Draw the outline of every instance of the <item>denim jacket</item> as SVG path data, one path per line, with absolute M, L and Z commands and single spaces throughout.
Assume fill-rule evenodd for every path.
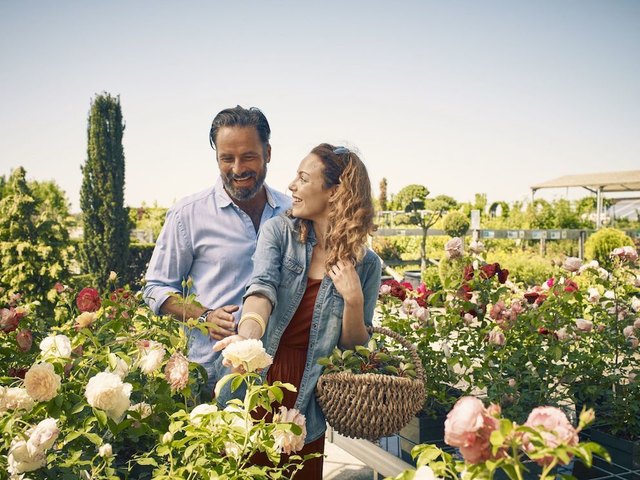
M 266 222 L 261 229 L 254 258 L 254 270 L 244 298 L 254 294 L 263 294 L 274 306 L 262 341 L 268 354 L 274 356 L 283 334 L 299 305 L 306 289 L 308 272 L 310 266 L 313 247 L 316 242 L 311 228 L 306 244 L 300 243 L 297 228 L 299 220 L 282 214 Z M 319 288 L 313 312 L 306 363 L 295 406 L 306 418 L 307 435 L 305 443 L 310 443 L 323 435 L 326 428 L 325 418 L 315 397 L 315 388 L 323 367 L 317 363 L 319 358 L 328 356 L 338 344 L 341 335 L 344 301 L 329 276 L 325 275 Z M 367 326 L 371 326 L 380 284 L 381 264 L 379 257 L 372 251 L 367 249 L 365 256 L 355 267 L 360 279 L 364 297 L 364 321 Z M 227 385 L 216 398 L 222 406 L 232 397 L 238 397 L 244 393 L 243 388 L 231 393 Z M 226 373 L 221 365 L 218 370 L 222 375 Z M 268 369 L 261 372 L 264 381 Z

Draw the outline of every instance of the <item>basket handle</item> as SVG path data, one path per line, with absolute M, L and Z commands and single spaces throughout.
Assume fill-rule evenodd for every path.
M 367 327 L 367 330 L 370 334 L 375 333 L 380 333 L 391 337 L 408 350 L 415 366 L 416 366 L 416 373 L 419 379 L 425 384 L 425 372 L 420 358 L 414 345 L 396 332 L 384 327 L 372 326 L 374 327 Z

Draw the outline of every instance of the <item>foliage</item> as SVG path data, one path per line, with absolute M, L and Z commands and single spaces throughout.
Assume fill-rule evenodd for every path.
M 156 316 L 130 291 L 115 287 L 110 283 L 112 289 L 101 295 L 94 288 L 84 288 L 79 293 L 63 287 L 57 290 L 60 326 L 52 329 L 40 344 L 40 351 L 33 352 L 29 372 L 3 372 L 0 383 L 0 479 L 17 478 L 24 472 L 32 479 L 71 478 L 113 479 L 118 478 L 208 478 L 215 473 L 220 478 L 283 478 L 283 471 L 300 460 L 293 456 L 278 467 L 248 467 L 251 456 L 261 450 L 277 463 L 283 448 L 282 435 L 302 436 L 304 427 L 285 420 L 253 420 L 251 414 L 258 407 L 272 409 L 271 400 L 282 398 L 282 389 L 293 389 L 289 384 L 259 384 L 255 373 L 237 374 L 224 378 L 235 386 L 245 381 L 250 386 L 244 399 L 222 409 L 210 404 L 197 405 L 207 378 L 204 368 L 188 361 L 183 354 L 194 328 L 204 329 L 209 326 L 188 318 L 185 323 Z M 4 329 L 0 331 L 0 346 L 3 354 L 24 355 Z M 183 302 L 192 301 L 194 296 L 185 292 Z
M 4 188 L 5 193 L 0 203 L 0 301 L 5 303 L 15 294 L 19 294 L 33 302 L 33 306 L 42 317 L 51 314 L 53 306 L 49 299 L 49 293 L 57 281 L 64 281 L 67 277 L 71 253 L 67 227 L 63 219 L 40 200 L 35 198 L 25 178 L 26 172 L 20 167 L 13 171 L 8 182 Z
M 446 257 L 441 258 L 438 265 L 438 271 L 440 283 L 443 287 L 449 288 L 453 285 L 458 285 L 462 283 L 463 277 L 463 269 L 465 265 L 465 259 L 461 258 L 450 258 Z
M 493 249 L 488 251 L 486 258 L 489 263 L 493 263 L 498 262 L 510 271 L 513 280 L 523 283 L 526 286 L 542 284 L 547 279 L 552 276 L 554 269 L 550 261 L 546 258 L 530 251 L 507 253 L 497 249 Z
M 405 210 L 406 212 L 409 206 L 409 211 L 411 210 L 410 206 L 413 204 L 414 200 L 420 203 L 422 203 L 422 208 L 424 208 L 424 202 L 430 191 L 424 185 L 412 184 L 406 186 L 399 191 L 398 194 L 393 197 L 390 205 L 393 210 Z M 416 209 L 420 209 L 421 207 L 416 207 Z
M 380 210 L 387 210 L 388 205 L 387 192 L 388 184 L 387 180 L 384 176 L 380 182 L 379 187 L 379 194 L 378 201 L 379 205 L 378 205 Z
M 157 206 L 157 204 L 151 207 L 147 206 L 144 202 L 139 208 L 133 208 L 129 209 L 129 220 L 134 229 L 147 230 L 152 232 L 154 239 L 158 237 L 164 223 L 167 211 L 167 208 Z
M 83 180 L 80 195 L 80 203 L 83 214 L 83 242 L 82 257 L 85 270 L 94 276 L 99 285 L 105 285 L 110 271 L 125 272 L 128 260 L 129 234 L 127 211 L 124 206 L 125 161 L 122 143 L 124 127 L 119 97 L 115 98 L 105 93 L 97 96 L 92 103 L 88 121 L 88 137 L 87 160 L 82 168 Z
M 463 213 L 459 211 L 451 211 L 445 215 L 442 220 L 442 227 L 446 234 L 452 237 L 461 237 L 465 235 L 469 228 L 470 224 L 469 218 Z
M 141 286 L 144 280 L 144 276 L 147 270 L 155 245 L 154 244 L 130 243 L 129 258 L 129 263 L 126 272 L 121 280 L 121 283 L 132 287 L 137 286 Z
M 336 347 L 330 356 L 319 358 L 318 363 L 325 367 L 323 374 L 336 373 L 340 372 L 381 374 L 416 379 L 416 367 L 401 350 L 391 350 L 382 341 L 372 338 L 366 346 L 357 345 L 354 350 L 341 350 Z
M 599 230 L 588 238 L 585 244 L 585 257 L 590 260 L 596 260 L 606 268 L 611 265 L 611 261 L 610 254 L 613 249 L 627 245 L 633 245 L 633 241 L 623 232 L 619 230 L 611 228 L 604 228 Z

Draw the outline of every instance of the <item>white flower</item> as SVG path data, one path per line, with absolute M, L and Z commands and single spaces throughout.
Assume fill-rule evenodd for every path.
M 106 443 L 99 447 L 98 453 L 100 457 L 107 458 L 112 456 L 113 454 L 112 446 L 110 443 Z
M 558 340 L 563 341 L 570 339 L 570 335 L 568 332 L 566 327 L 561 328 L 555 332 L 558 339 Z
M 71 358 L 71 352 L 72 350 L 70 341 L 68 337 L 64 335 L 52 335 L 54 336 L 49 336 L 42 340 L 40 344 L 40 349 L 42 353 L 42 357 L 46 359 L 49 358 Z
M 594 287 L 590 287 L 589 289 L 588 287 L 588 301 L 592 303 L 596 303 L 600 300 L 601 296 L 601 295 L 598 289 Z
M 454 237 L 445 244 L 444 248 L 448 257 L 452 259 L 460 257 L 464 254 L 464 246 L 462 240 L 458 237 Z
M 114 354 L 110 352 L 109 357 L 109 367 L 108 372 L 113 373 L 117 375 L 122 379 L 123 379 L 128 375 L 129 371 L 129 366 L 126 361 Z
M 55 373 L 53 365 L 46 363 L 36 363 L 25 373 L 24 385 L 26 390 L 30 397 L 37 401 L 48 401 L 55 397 L 61 384 L 61 377 Z
M 640 312 L 640 298 L 636 297 L 633 297 L 631 301 L 631 308 L 636 312 Z
M 190 413 L 190 422 L 194 425 L 199 426 L 202 422 L 202 417 L 218 411 L 218 409 L 215 405 L 209 404 L 200 404 L 193 409 Z
M 626 326 L 623 330 L 623 334 L 625 338 L 629 338 L 629 337 L 634 335 L 634 330 L 635 330 L 633 325 L 628 325 L 630 326 Z
M 296 434 L 290 430 L 275 429 L 272 434 L 275 441 L 275 445 L 278 452 L 289 454 L 299 451 L 304 447 L 304 443 L 306 436 L 305 416 L 300 413 L 297 409 L 291 409 L 281 406 L 278 413 L 273 416 L 273 423 L 291 423 L 296 425 L 301 428 L 301 434 Z
M 568 257 L 564 260 L 563 267 L 564 269 L 570 272 L 574 272 L 579 271 L 579 270 L 582 265 L 582 261 L 580 258 L 574 257 Z
M 229 404 L 224 409 L 224 421 L 228 426 L 237 431 L 244 434 L 252 428 L 253 421 L 250 415 L 243 409 L 239 406 L 234 404 Z
M 605 280 L 609 279 L 610 275 L 608 271 L 605 269 L 601 267 L 598 267 L 597 270 L 598 274 L 601 279 Z
M 230 363 L 233 368 L 237 368 L 243 366 L 249 372 L 254 372 L 265 368 L 271 364 L 273 360 L 271 356 L 267 354 L 260 340 L 252 339 L 245 340 L 233 343 L 226 347 L 222 352 L 224 359 Z
M 438 480 L 433 471 L 429 466 L 423 465 L 415 471 L 413 479 L 416 480 Z
M 129 407 L 128 411 L 133 411 L 138 413 L 141 419 L 143 419 L 149 417 L 152 413 L 152 409 L 151 405 L 145 402 L 140 402 Z
M 162 445 L 163 444 L 167 444 L 170 443 L 173 439 L 173 433 L 169 432 L 166 432 L 163 436 L 161 440 Z
M 427 309 L 423 307 L 417 307 L 412 313 L 415 318 L 423 322 L 427 320 L 429 317 L 429 313 Z
M 33 407 L 34 401 L 24 388 L 14 387 L 6 387 L 0 386 L 0 414 L 10 410 L 21 410 L 30 411 Z
M 29 438 L 27 442 L 27 449 L 30 455 L 34 456 L 41 452 L 43 452 L 52 447 L 60 432 L 57 426 L 57 420 L 53 418 L 48 418 L 41 421 L 34 429 L 29 432 Z
M 143 373 L 150 375 L 160 368 L 165 355 L 165 348 L 161 343 L 151 340 L 145 340 L 138 343 L 139 350 L 138 365 Z
M 598 269 L 599 267 L 599 262 L 596 260 L 592 260 L 582 265 L 579 269 L 579 273 L 583 273 L 585 270 L 590 269 Z
M 26 472 L 34 471 L 46 465 L 46 454 L 44 451 L 38 452 L 34 455 L 30 454 L 27 447 L 27 442 L 16 437 L 12 442 L 7 456 L 8 466 L 8 472 L 17 478 L 21 478 L 19 475 Z
M 615 292 L 612 290 L 608 290 L 604 292 L 604 297 L 608 299 L 615 299 Z
M 231 457 L 235 458 L 239 458 L 242 452 L 242 448 L 238 443 L 230 441 L 225 441 L 224 443 L 225 455 Z
M 86 328 L 93 324 L 97 318 L 97 312 L 82 312 L 76 319 L 76 323 L 75 325 L 76 329 Z
M 488 336 L 488 341 L 493 344 L 500 346 L 504 345 L 506 341 L 505 335 L 499 327 L 494 327 L 490 332 Z
M 108 281 L 113 282 L 115 282 L 117 278 L 117 273 L 114 271 L 110 271 L 109 278 L 108 276 Z
M 89 404 L 93 407 L 103 410 L 112 419 L 117 422 L 121 419 L 124 413 L 128 410 L 130 403 L 129 399 L 132 389 L 132 385 L 128 383 L 123 383 L 119 376 L 115 374 L 107 372 L 101 372 L 90 379 L 86 387 L 85 395 Z
M 183 390 L 187 386 L 189 378 L 189 360 L 180 352 L 176 352 L 170 358 L 165 368 L 165 377 L 170 386 L 172 392 Z

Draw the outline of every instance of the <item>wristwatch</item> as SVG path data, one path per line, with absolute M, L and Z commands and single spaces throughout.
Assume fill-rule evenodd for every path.
M 207 318 L 209 313 L 213 311 L 212 309 L 207 309 L 198 317 L 198 321 L 199 323 L 206 322 Z

